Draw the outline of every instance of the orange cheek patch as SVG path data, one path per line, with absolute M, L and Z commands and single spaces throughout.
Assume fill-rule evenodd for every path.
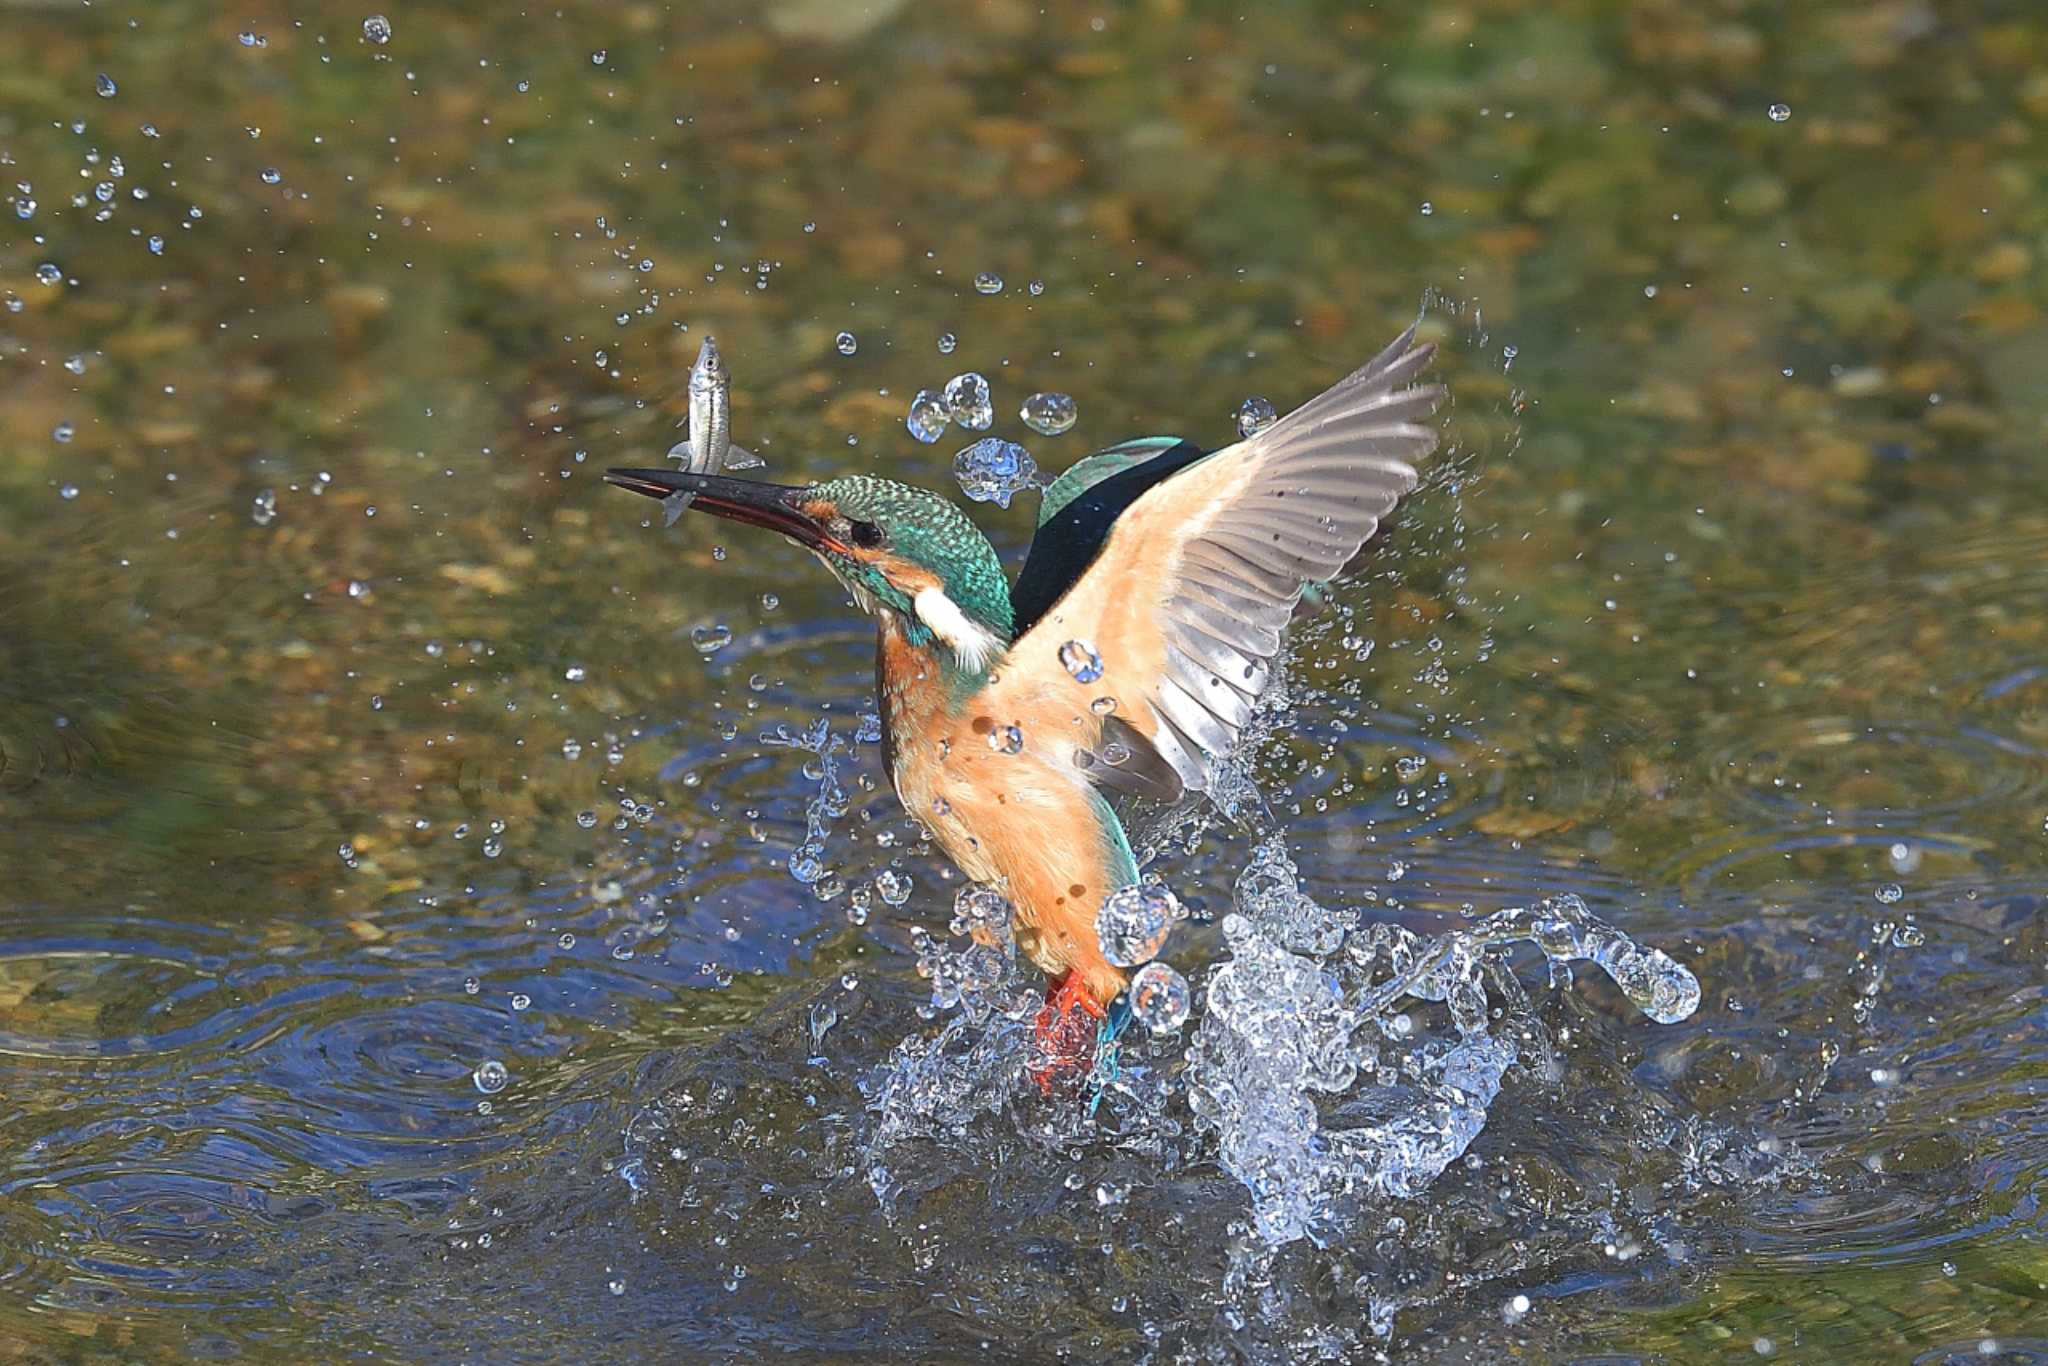
M 923 567 L 887 552 L 877 552 L 867 558 L 882 571 L 897 588 L 913 599 L 922 590 L 944 587 L 938 576 Z

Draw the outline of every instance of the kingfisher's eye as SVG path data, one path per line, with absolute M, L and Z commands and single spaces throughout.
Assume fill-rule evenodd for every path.
M 882 543 L 883 536 L 880 528 L 872 523 L 856 521 L 851 523 L 846 539 L 854 546 L 862 548 L 876 548 Z

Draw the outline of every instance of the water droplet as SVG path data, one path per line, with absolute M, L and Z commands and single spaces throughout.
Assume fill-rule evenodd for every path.
M 1423 216 L 1433 216 L 1434 212 L 1433 204 L 1429 201 L 1425 201 L 1421 204 L 1419 212 Z
M 858 341 L 854 334 L 849 331 L 841 330 L 835 338 L 835 347 L 840 354 L 848 356 L 855 354 L 858 348 Z
M 945 397 L 937 391 L 922 388 L 914 397 L 905 420 L 908 431 L 919 442 L 929 444 L 937 441 L 944 433 L 950 420 L 950 411 Z
M 564 676 L 567 682 L 580 683 L 586 680 L 587 672 L 584 666 L 578 664 L 568 666 L 565 670 Z
M 597 50 L 591 54 L 590 59 L 593 66 L 603 66 L 607 60 L 608 54 L 606 50 Z
M 728 626 L 722 624 L 694 627 L 691 633 L 692 643 L 701 654 L 709 656 L 728 646 L 734 634 Z
M 1091 644 L 1080 640 L 1069 640 L 1060 647 L 1058 654 L 1060 661 L 1072 677 L 1082 683 L 1091 683 L 1101 678 L 1104 671 L 1103 660 Z
M 495 859 L 503 853 L 503 840 L 494 835 L 486 838 L 481 847 L 481 851 L 485 857 Z
M 504 1090 L 509 1082 L 509 1071 L 503 1062 L 493 1059 L 480 1062 L 472 1073 L 472 1081 L 478 1091 L 486 1095 L 494 1095 Z
M 1029 294 L 1035 297 L 1043 294 L 1045 290 L 1045 285 L 1043 281 L 1039 279 L 1033 279 L 1027 286 Z
M 995 726 L 987 736 L 988 746 L 996 752 L 1015 755 L 1023 750 L 1025 741 L 1022 729 L 1015 725 Z
M 1897 903 L 1903 899 L 1904 893 L 1903 888 L 1897 883 L 1888 883 L 1878 888 L 1874 894 L 1874 898 L 1881 904 L 1889 905 Z
M 165 246 L 164 239 L 159 235 L 151 235 L 146 241 L 147 248 L 151 253 L 159 256 L 163 254 Z
M 892 869 L 883 869 L 875 875 L 874 882 L 876 892 L 890 906 L 903 906 L 911 895 L 913 885 L 910 878 Z
M 32 218 L 37 208 L 37 201 L 32 198 L 24 196 L 16 198 L 15 211 L 18 218 L 24 220 Z
M 1263 430 L 1277 420 L 1277 412 L 1273 404 L 1263 397 L 1254 396 L 1243 401 L 1236 413 L 1236 423 L 1240 438 L 1248 438 Z
M 1167 963 L 1153 962 L 1145 965 L 1132 977 L 1129 987 L 1133 1016 L 1150 1031 L 1156 1033 L 1170 1033 L 1180 1028 L 1188 1016 L 1191 1000 L 1191 991 L 1185 978 Z
M 1117 710 L 1117 704 L 1115 698 L 1104 695 L 1093 700 L 1090 705 L 1091 711 L 1098 716 L 1109 716 Z
M 1788 121 L 1792 115 L 1792 111 L 1789 105 L 1780 102 L 1771 104 L 1767 111 L 1769 119 L 1775 123 L 1782 123 Z
M 1925 944 L 1925 933 L 1916 925 L 1909 922 L 1898 925 L 1892 932 L 1892 943 L 1896 948 L 1914 948 Z
M 522 1012 L 530 1008 L 532 1004 L 532 998 L 524 993 L 514 993 L 509 999 L 509 1007 L 515 1012 Z
M 995 295 L 1001 293 L 1004 287 L 1004 281 L 1000 276 L 991 272 L 981 272 L 976 275 L 973 282 L 976 291 L 984 295 Z
M 1052 436 L 1062 434 L 1074 426 L 1078 416 L 1077 404 L 1069 395 L 1057 392 L 1040 392 L 1032 395 L 1025 400 L 1020 409 L 1020 419 L 1031 429 L 1043 435 Z
M 463 989 L 466 994 L 473 996 L 479 994 L 481 987 L 481 980 L 473 975 L 465 978 L 463 985 Z
M 1103 953 L 1109 962 L 1118 966 L 1132 966 L 1153 960 L 1165 943 L 1175 921 L 1186 914 L 1171 892 L 1156 883 L 1118 888 L 1103 903 L 1097 914 L 1096 929 Z
M 953 353 L 958 343 L 957 338 L 952 332 L 944 332 L 938 337 L 936 345 L 939 353 L 949 355 Z
M 607 1282 L 607 1288 L 610 1294 L 616 1297 L 625 1295 L 626 1285 L 624 1280 L 615 1278 Z
M 67 501 L 74 500 L 79 496 L 80 490 L 77 485 L 67 483 L 59 487 L 59 494 L 60 498 Z
M 960 450 L 954 458 L 954 473 L 964 493 L 973 501 L 996 503 L 1006 509 L 1017 492 L 1034 484 L 1038 473 L 1035 462 L 1025 447 L 991 436 Z
M 952 420 L 966 431 L 985 431 L 993 424 L 994 408 L 989 382 L 977 372 L 967 372 L 956 376 L 945 385 L 944 396 Z
M 238 34 L 238 41 L 242 46 L 250 48 L 262 48 L 267 47 L 267 37 L 252 31 L 244 31 Z
M 114 79 L 108 73 L 101 73 L 97 76 L 96 87 L 98 95 L 102 98 L 110 99 L 116 96 L 118 92 L 118 88 Z
M 281 182 L 281 174 L 275 167 L 263 169 L 260 173 L 260 180 L 267 185 L 275 185 Z
M 573 950 L 577 942 L 577 938 L 574 933 L 565 931 L 558 938 L 558 947 L 564 951 Z
M 374 14 L 365 18 L 362 23 L 362 30 L 365 40 L 374 45 L 383 45 L 389 42 L 393 34 L 392 24 L 384 14 Z
M 63 274 L 61 269 L 53 263 L 46 262 L 39 265 L 35 272 L 36 280 L 45 286 L 55 286 L 61 283 L 63 279 Z
M 75 429 L 73 424 L 67 421 L 58 423 L 54 428 L 52 434 L 54 440 L 60 444 L 69 443 L 75 435 Z

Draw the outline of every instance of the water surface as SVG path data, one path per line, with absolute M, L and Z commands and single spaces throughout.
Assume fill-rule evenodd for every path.
M 1605 5 L 816 4 L 390 10 L 388 42 L 334 7 L 7 3 L 0 99 L 0 1018 L 0 1330 L 37 1360 L 196 1356 L 588 1359 L 683 1355 L 1477 1360 L 2048 1360 L 2042 969 L 2048 961 L 2048 359 L 2047 26 L 2024 4 Z M 1591 973 L 1562 990 L 1517 960 L 1557 1066 L 1515 1069 L 1473 1149 L 1420 1200 L 1361 1202 L 1347 1240 L 1248 1255 L 1245 1194 L 1195 1139 L 1170 1152 L 1010 1110 L 898 1153 L 883 1208 L 864 1084 L 904 1040 L 930 1037 L 911 930 L 943 935 L 956 885 L 897 807 L 862 731 L 872 657 L 866 629 L 804 556 L 704 524 L 671 531 L 595 475 L 667 449 L 699 337 L 714 331 L 735 374 L 735 434 L 785 479 L 865 469 L 948 488 L 955 439 L 919 446 L 902 426 L 913 393 L 975 368 L 995 386 L 998 426 L 1048 469 L 1140 432 L 1223 443 L 1246 396 L 1298 403 L 1376 350 L 1425 299 L 1454 395 L 1445 454 L 1369 576 L 1302 643 L 1303 706 L 1263 761 L 1269 798 L 1316 900 L 1425 931 L 1565 891 L 1698 974 L 1706 1000 L 1684 1025 L 1655 1027 Z M 821 883 L 790 876 L 820 784 L 815 759 L 761 737 L 825 723 L 843 741 Z M 1220 912 L 1252 841 L 1223 824 L 1160 865 L 1197 912 Z M 1037 389 L 1075 396 L 1075 430 L 1037 438 L 1014 415 Z M 1168 952 L 1199 984 L 1219 937 L 1198 925 Z M 1013 557 L 1036 510 L 975 511 Z

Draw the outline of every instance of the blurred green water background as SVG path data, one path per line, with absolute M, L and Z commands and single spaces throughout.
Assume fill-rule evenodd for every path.
M 996 385 L 999 414 L 1049 469 L 1140 431 L 1220 443 L 1251 394 L 1286 406 L 1372 353 L 1426 292 L 1457 302 L 1427 325 L 1453 345 L 1472 489 L 1461 541 L 1374 594 L 1381 648 L 1449 638 L 1455 675 L 1388 701 L 1478 736 L 1458 751 L 1471 838 L 1745 907 L 1788 912 L 1895 881 L 1930 903 L 1994 883 L 2019 909 L 1993 934 L 2035 986 L 1995 1027 L 2030 1063 L 1973 1102 L 2008 1119 L 2011 1146 L 1970 1148 L 1995 1218 L 1955 1247 L 1681 1276 L 1641 1307 L 1591 1297 L 1555 1350 L 1754 1356 L 1758 1337 L 1888 1358 L 2042 1337 L 2039 904 L 2048 863 L 2048 27 L 2037 5 L 1978 3 L 1035 4 L 1008 1 L 388 7 L 0 3 L 0 1332 L 30 1361 L 208 1349 L 292 1357 L 348 1346 L 438 1354 L 318 1327 L 333 1296 L 209 1250 L 278 1238 L 302 1197 L 360 1217 L 351 1275 L 375 1266 L 392 1200 L 380 1186 L 468 1144 L 502 1160 L 579 1140 L 545 1119 L 655 1049 L 744 1023 L 777 989 L 888 949 L 833 905 L 787 911 L 734 945 L 730 908 L 798 896 L 775 862 L 776 822 L 801 824 L 803 781 L 724 747 L 821 704 L 860 707 L 865 638 L 796 556 L 643 530 L 645 515 L 595 475 L 608 463 L 649 463 L 675 439 L 683 374 L 707 330 L 736 372 L 736 435 L 768 458 L 772 478 L 860 468 L 947 487 L 954 447 L 917 446 L 901 419 L 913 392 L 977 368 Z M 479 1125 L 467 1073 L 515 1019 L 526 1127 Z M 667 846 L 605 841 L 621 795 L 660 802 Z M 1050 441 L 1010 420 L 1037 389 L 1074 396 L 1077 429 Z M 701 922 L 701 943 L 625 959 L 649 914 Z M 443 1015 L 510 992 L 565 994 L 488 1020 Z M 547 1322 L 529 1345 L 575 1356 L 590 1325 Z M 983 518 L 1006 551 L 1021 548 L 1029 509 Z M 1969 1015 L 1931 977 L 1914 1015 Z M 694 648 L 697 628 L 743 638 L 723 657 Z M 651 859 L 681 876 L 636 904 Z

